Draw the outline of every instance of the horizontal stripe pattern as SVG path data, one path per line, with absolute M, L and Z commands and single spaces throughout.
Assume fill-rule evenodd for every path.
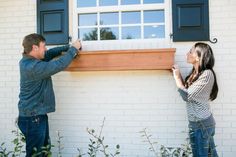
M 214 81 L 214 76 L 212 71 L 210 70 L 205 70 L 193 84 L 186 89 L 186 88 L 183 89 L 179 88 L 178 90 L 181 96 L 186 103 L 187 112 L 189 121 L 196 121 L 203 120 L 207 118 L 211 115 L 211 111 L 210 107 L 209 102 L 211 91 L 213 87 Z

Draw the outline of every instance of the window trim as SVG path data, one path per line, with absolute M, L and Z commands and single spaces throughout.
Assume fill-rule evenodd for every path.
M 155 41 L 155 42 L 159 41 L 163 41 L 169 45 L 170 45 L 170 39 L 169 35 L 171 31 L 171 21 L 170 8 L 171 10 L 170 4 L 170 0 L 164 0 L 164 3 L 156 4 L 146 4 L 144 5 L 142 4 L 143 0 L 141 0 L 141 4 L 137 5 L 120 5 L 120 1 L 119 0 L 118 7 L 108 6 L 99 7 L 101 6 L 85 8 L 77 8 L 77 0 L 73 0 L 72 5 L 72 23 L 72 39 L 73 41 L 77 39 L 78 37 L 78 14 L 81 13 L 88 13 L 109 12 L 119 12 L 120 15 L 122 10 L 123 11 L 141 11 L 141 25 L 145 26 L 151 24 L 144 24 L 143 21 L 143 11 L 146 10 L 164 10 L 164 16 L 165 22 L 164 20 L 165 30 L 165 37 L 160 39 L 161 38 L 156 38 L 144 39 L 144 35 L 143 30 L 144 32 L 144 27 L 141 27 L 141 39 L 133 39 L 128 41 L 130 41 L 134 42 L 134 43 L 141 40 L 150 41 Z M 127 41 L 128 39 L 126 40 L 121 38 L 121 26 L 120 28 L 121 20 L 121 16 L 119 16 L 119 26 L 118 24 L 119 32 L 119 39 L 117 40 L 103 40 L 87 41 L 83 41 L 83 43 L 91 44 L 94 42 L 102 42 L 100 43 L 107 42 L 114 42 Z M 101 14 L 98 14 L 97 19 L 98 17 Z M 101 26 L 97 26 L 98 29 Z M 93 10 L 93 12 L 90 11 Z M 100 40 L 100 35 L 99 38 Z

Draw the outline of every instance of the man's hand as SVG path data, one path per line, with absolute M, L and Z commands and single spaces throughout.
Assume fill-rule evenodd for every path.
M 71 45 L 74 47 L 78 50 L 81 50 L 82 46 L 80 40 L 78 39 Z

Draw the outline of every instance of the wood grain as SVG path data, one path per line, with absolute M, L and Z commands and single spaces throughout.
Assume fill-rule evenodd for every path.
M 69 71 L 96 71 L 119 70 L 158 70 L 171 69 L 171 68 L 174 63 L 174 56 L 176 49 L 172 48 L 167 48 L 165 49 L 150 49 L 122 50 L 114 50 L 92 51 L 81 51 L 79 54 L 69 66 L 66 70 Z

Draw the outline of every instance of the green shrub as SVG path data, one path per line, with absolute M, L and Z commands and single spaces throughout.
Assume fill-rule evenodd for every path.
M 119 155 L 120 153 L 120 147 L 118 143 L 115 148 L 115 152 L 113 153 L 112 153 L 108 150 L 109 146 L 108 145 L 104 143 L 105 138 L 106 137 L 102 136 L 103 126 L 104 128 L 105 117 L 101 126 L 101 128 L 98 134 L 96 134 L 94 129 L 91 129 L 87 128 L 87 130 L 88 134 L 92 137 L 89 139 L 90 143 L 88 145 L 88 149 L 87 154 L 90 157 L 96 157 L 99 152 L 101 152 L 102 153 L 104 157 L 114 157 Z M 86 155 L 85 153 L 82 153 L 81 149 L 78 148 L 79 153 L 78 157 L 81 157 Z
M 9 157 L 7 156 L 16 157 L 20 157 L 23 152 L 24 154 L 24 151 L 22 149 L 24 145 L 25 141 L 24 135 L 18 130 L 13 130 L 12 133 L 14 134 L 15 138 L 11 141 L 14 145 L 14 146 L 13 150 L 7 150 L 6 145 L 5 147 L 5 142 L 2 142 L 0 148 L 0 157 Z
M 105 121 L 105 117 L 104 119 L 99 132 L 98 133 L 93 129 L 91 129 L 87 128 L 87 132 L 90 136 L 87 150 L 86 154 L 85 152 L 84 154 L 80 148 L 77 149 L 78 153 L 77 157 L 84 157 L 82 156 L 93 157 L 101 156 L 108 157 L 116 157 L 120 155 L 120 146 L 121 145 L 117 144 L 114 149 L 115 150 L 112 154 L 109 149 L 110 147 L 106 144 L 105 143 L 105 138 L 102 134 L 103 129 Z M 172 147 L 167 147 L 163 145 L 158 145 L 158 142 L 153 141 L 152 136 L 153 135 L 148 134 L 145 127 L 141 132 L 140 130 L 141 136 L 144 140 L 143 142 L 147 143 L 149 146 L 149 150 L 154 153 L 155 157 L 188 157 L 192 156 L 191 148 L 190 147 L 189 141 L 187 138 L 187 143 L 182 145 L 181 146 L 176 148 Z M 11 141 L 14 146 L 12 150 L 7 150 L 6 145 L 5 147 L 5 142 L 2 142 L 0 146 L 0 157 L 19 157 L 26 152 L 22 150 L 25 144 L 25 138 L 23 134 L 18 129 L 11 132 L 13 133 L 15 138 Z M 47 157 L 51 157 L 52 155 L 51 148 L 55 146 L 53 145 L 47 145 L 49 146 L 42 147 L 41 150 L 34 149 L 34 153 L 31 157 L 37 157 L 41 155 L 42 154 L 46 155 Z M 62 151 L 64 148 L 61 141 L 63 137 L 61 135 L 59 131 L 57 133 L 57 146 L 58 150 L 57 151 L 58 157 L 62 157 Z
M 181 147 L 176 147 L 178 148 L 172 147 L 167 147 L 163 145 L 158 145 L 158 142 L 152 140 L 152 135 L 147 133 L 146 128 L 141 131 L 140 132 L 142 138 L 144 138 L 144 141 L 142 142 L 148 143 L 149 147 L 149 150 L 154 153 L 155 157 L 188 157 L 192 156 L 192 153 L 188 138 L 186 139 L 187 143 L 186 144 L 182 144 Z

